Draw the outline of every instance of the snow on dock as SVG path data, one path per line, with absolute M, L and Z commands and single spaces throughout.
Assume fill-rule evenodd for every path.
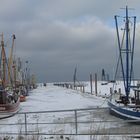
M 30 92 L 30 96 L 27 97 L 27 102 L 25 102 L 21 103 L 21 112 L 43 111 L 50 110 L 55 110 L 72 109 L 85 108 L 99 106 L 103 104 L 101 103 L 105 100 L 101 98 L 97 98 L 96 96 L 89 95 L 82 93 L 79 91 L 68 89 L 60 87 L 54 86 L 51 84 L 50 83 L 47 87 L 43 86 L 40 86 L 36 89 Z
M 20 106 L 20 110 L 19 114 L 12 117 L 0 121 L 0 136 L 4 138 L 5 136 L 9 137 L 9 140 L 16 139 L 18 135 L 25 139 L 26 137 L 21 133 L 26 134 L 26 132 L 30 132 L 30 134 L 39 134 L 35 136 L 39 139 L 59 139 L 64 139 L 68 138 L 74 140 L 90 140 L 91 138 L 98 139 L 113 137 L 113 140 L 117 140 L 121 139 L 125 137 L 127 139 L 131 138 L 133 131 L 135 130 L 134 134 L 138 134 L 139 126 L 132 125 L 125 123 L 120 119 L 109 115 L 108 110 L 106 109 L 98 109 L 104 107 L 107 108 L 106 98 L 104 98 L 93 95 L 87 93 L 83 93 L 79 91 L 65 88 L 56 86 L 52 84 L 47 84 L 47 86 L 43 86 L 43 84 L 39 84 L 38 88 L 31 91 L 27 97 L 26 102 L 22 102 Z M 81 109 L 94 108 L 98 108 L 94 110 L 79 110 Z M 105 92 L 110 89 L 102 85 L 103 90 L 105 87 Z M 117 135 L 121 132 L 124 136 Z M 128 131 L 129 137 L 126 136 L 126 132 Z M 131 132 L 126 130 L 131 128 Z M 28 137 L 32 138 L 32 135 L 28 135 Z M 88 90 L 88 83 L 86 89 L 84 90 Z M 102 91 L 101 87 L 98 91 Z M 47 113 L 40 113 L 45 111 Z M 41 112 L 39 113 L 34 113 L 36 112 Z M 14 133 L 17 135 L 12 135 Z M 116 136 L 111 136 L 114 134 Z M 25 126 L 25 122 L 27 123 Z

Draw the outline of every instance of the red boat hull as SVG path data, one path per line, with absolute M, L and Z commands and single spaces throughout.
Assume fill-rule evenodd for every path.
M 20 102 L 25 102 L 26 100 L 26 96 L 21 95 L 20 98 Z

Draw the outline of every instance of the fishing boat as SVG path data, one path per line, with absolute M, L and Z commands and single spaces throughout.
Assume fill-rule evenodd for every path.
M 12 59 L 12 56 L 10 56 L 9 58 L 9 62 L 6 56 L 5 46 L 3 36 L 3 34 L 1 34 L 1 51 L 0 68 L 0 119 L 6 118 L 12 116 L 16 113 L 17 113 L 19 109 L 20 101 L 17 88 L 16 85 L 15 79 L 15 75 L 11 75 L 15 73 L 16 66 L 15 68 L 15 66 Z M 13 35 L 13 42 L 15 39 L 15 35 Z M 11 49 L 13 49 L 13 44 L 12 47 Z M 10 54 L 12 55 L 12 53 Z M 14 42 L 13 43 L 14 45 Z
M 125 11 L 126 13 L 122 20 L 124 22 L 124 26 L 122 29 L 122 23 L 121 26 L 121 31 L 119 28 L 119 23 L 121 23 L 117 19 L 122 17 L 117 16 L 115 16 L 115 20 L 117 36 L 119 51 L 119 57 L 117 65 L 118 67 L 118 63 L 120 65 L 121 73 L 123 78 L 122 83 L 123 81 L 124 94 L 120 89 L 118 90 L 111 90 L 110 95 L 110 97 L 108 101 L 108 104 L 111 115 L 112 114 L 123 119 L 126 119 L 136 121 L 134 120 L 139 121 L 140 119 L 140 86 L 135 84 L 135 85 L 132 84 L 133 76 L 133 63 L 135 40 L 135 32 L 136 22 L 136 18 L 135 16 L 131 17 L 128 14 L 129 9 L 126 5 Z M 122 34 L 119 33 L 122 32 Z

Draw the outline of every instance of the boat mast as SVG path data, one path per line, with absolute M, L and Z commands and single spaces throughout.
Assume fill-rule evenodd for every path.
M 2 58 L 1 62 L 2 60 L 2 84 L 3 88 L 5 88 L 6 80 L 6 67 L 5 63 L 6 59 L 5 61 L 6 58 L 5 53 L 4 45 L 3 32 L 1 35 L 2 38 L 1 43 L 2 50 L 1 53 Z
M 133 34 L 132 32 L 133 37 L 131 41 L 130 36 L 130 34 L 129 21 L 130 23 L 129 19 L 130 17 L 128 15 L 128 8 L 126 5 L 126 10 L 125 8 L 126 14 L 124 18 L 125 18 L 124 22 L 125 20 L 125 28 L 124 28 L 126 39 L 125 37 L 126 41 L 125 48 L 122 47 L 122 44 L 124 43 L 120 43 L 120 36 L 118 26 L 117 17 L 119 16 L 115 16 L 116 29 L 117 33 L 118 42 L 119 50 L 119 55 L 121 63 L 121 68 L 123 77 L 124 85 L 126 95 L 126 99 L 127 101 L 129 96 L 131 85 L 132 76 L 133 70 L 133 58 L 134 52 L 135 36 L 135 31 L 136 17 L 132 17 L 134 18 L 133 30 Z M 123 59 L 123 57 L 125 54 L 125 59 Z M 132 40 L 132 44 L 131 42 Z M 122 40 L 123 42 L 123 39 Z
M 14 34 L 12 36 L 12 45 L 9 58 L 8 65 L 8 80 L 11 81 L 11 86 L 13 83 L 13 78 L 14 80 L 13 76 L 11 79 L 11 72 L 13 75 L 11 68 L 12 68 L 13 60 L 13 54 L 14 46 L 14 42 L 16 38 Z M 14 66 L 13 65 L 13 67 L 14 67 Z
M 126 87 L 125 85 L 126 98 L 128 101 L 128 97 L 130 92 L 132 77 L 133 67 L 133 59 L 134 53 L 135 37 L 136 18 L 134 15 L 133 20 L 134 18 L 133 25 L 133 31 L 132 36 L 133 34 L 132 43 L 131 42 L 129 36 L 130 38 L 130 34 L 129 21 L 128 12 L 128 8 L 126 5 L 126 18 L 125 16 L 126 20 L 126 26 L 125 24 L 126 35 Z
M 128 12 L 128 8 L 126 5 L 126 26 L 125 24 L 126 28 L 125 31 L 126 29 L 126 88 L 125 86 L 126 90 L 125 88 L 126 93 L 126 97 L 128 100 L 128 96 L 130 91 L 129 82 L 130 82 L 129 79 L 130 78 L 129 71 L 129 38 L 128 40 L 129 36 L 129 25 Z

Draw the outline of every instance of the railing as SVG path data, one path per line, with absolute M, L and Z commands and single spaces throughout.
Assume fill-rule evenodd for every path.
M 107 135 L 126 136 L 130 136 L 139 135 L 140 133 L 140 126 L 135 124 L 134 121 L 126 120 L 125 121 L 114 117 L 109 115 L 108 108 L 88 108 L 88 109 L 56 110 L 51 111 L 29 112 L 21 112 L 17 114 L 11 118 L 0 120 L 0 135 L 22 135 L 26 136 L 29 135 L 36 135 L 40 136 L 45 135 L 98 135 Z M 13 123 L 9 123 L 8 121 L 13 121 Z

